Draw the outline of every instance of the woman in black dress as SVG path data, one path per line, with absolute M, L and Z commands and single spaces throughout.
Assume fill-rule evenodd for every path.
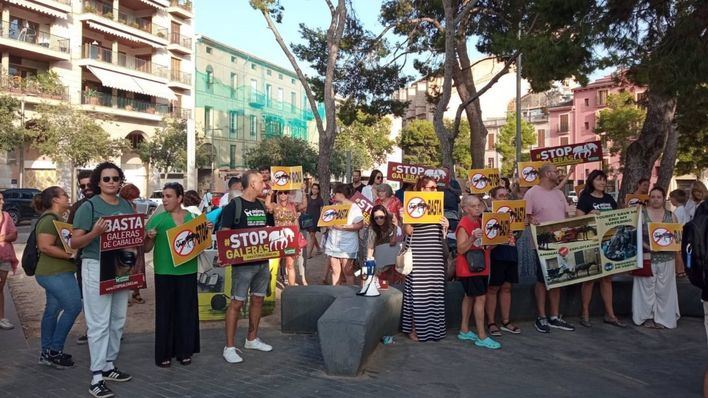
M 321 209 L 324 204 L 323 200 L 320 194 L 320 185 L 317 183 L 312 183 L 311 190 L 309 198 L 307 202 L 307 208 L 306 212 L 314 221 L 314 225 L 306 230 L 309 234 L 308 251 L 307 249 L 308 259 L 313 257 L 313 251 L 316 246 L 317 252 L 318 255 L 322 253 L 321 248 L 317 239 L 317 232 L 319 232 L 319 228 L 317 226 L 317 220 L 319 220 Z

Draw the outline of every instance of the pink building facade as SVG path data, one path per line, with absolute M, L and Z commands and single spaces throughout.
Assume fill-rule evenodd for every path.
M 594 141 L 602 138 L 595 132 L 599 112 L 606 107 L 608 95 L 624 91 L 633 94 L 635 99 L 640 101 L 645 89 L 627 84 L 618 84 L 611 75 L 592 82 L 586 86 L 573 89 L 573 100 L 548 109 L 550 134 L 546 146 L 553 146 Z M 619 172 L 619 156 L 610 156 L 608 151 L 604 149 L 605 161 L 610 179 L 608 191 L 613 191 L 619 187 L 621 176 Z M 575 184 L 582 184 L 591 171 L 604 167 L 600 162 L 577 164 L 573 180 Z M 656 169 L 652 173 L 652 180 L 656 179 Z

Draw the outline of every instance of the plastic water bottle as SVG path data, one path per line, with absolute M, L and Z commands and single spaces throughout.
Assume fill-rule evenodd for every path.
M 382 343 L 385 345 L 393 344 L 394 340 L 393 336 L 384 336 L 382 339 Z

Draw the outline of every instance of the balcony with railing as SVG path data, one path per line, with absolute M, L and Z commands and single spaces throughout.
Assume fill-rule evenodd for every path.
M 109 49 L 92 44 L 85 43 L 83 46 L 83 58 L 95 60 L 104 63 L 115 65 L 135 71 L 144 73 L 164 78 L 169 78 L 169 68 L 164 65 L 157 64 L 149 60 L 142 59 L 131 55 L 127 55 L 123 53 L 115 53 Z
M 170 40 L 168 44 L 168 47 L 170 50 L 177 51 L 184 53 L 191 53 L 192 47 L 192 38 L 173 31 L 170 34 Z
M 31 27 L 27 26 L 20 28 L 6 22 L 0 22 L 0 38 L 3 45 L 42 55 L 46 58 L 68 60 L 70 57 L 70 43 L 69 38 L 64 37 L 37 30 Z
M 170 81 L 180 83 L 186 85 L 191 86 L 191 81 L 192 77 L 191 73 L 189 73 L 177 70 L 171 70 L 170 73 Z
M 170 0 L 170 5 L 167 12 L 171 13 L 176 14 L 184 18 L 192 18 L 193 13 L 192 8 L 192 0 Z
M 116 16 L 116 11 L 111 4 L 95 0 L 83 0 L 83 12 L 100 16 L 113 21 L 139 30 L 153 35 L 166 40 L 168 37 L 168 28 L 157 24 L 153 23 L 151 17 L 140 17 L 126 11 L 118 11 Z
M 82 93 L 82 104 L 98 106 L 132 112 L 136 112 L 149 114 L 162 115 L 169 114 L 169 108 L 167 104 L 157 104 L 152 102 L 126 97 L 123 92 L 119 91 L 119 95 L 114 96 L 108 93 L 92 90 L 87 90 Z
M 169 110 L 169 115 L 174 118 L 177 119 L 182 119 L 187 120 L 191 119 L 191 109 L 188 109 L 175 106 L 171 106 Z
M 54 74 L 42 74 L 35 76 L 24 78 L 20 76 L 14 76 L 3 74 L 0 77 L 0 91 L 12 94 L 22 95 L 47 99 L 68 100 L 68 87 L 63 85 L 58 81 L 58 77 Z

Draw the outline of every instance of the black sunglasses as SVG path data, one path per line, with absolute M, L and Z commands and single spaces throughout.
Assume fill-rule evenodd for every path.
M 84 189 L 86 189 L 90 187 L 90 185 L 88 184 L 79 184 L 79 188 L 83 190 Z
M 383 220 L 387 217 L 383 216 L 375 216 L 374 219 L 377 220 Z
M 106 183 L 110 182 L 111 180 L 114 182 L 118 182 L 121 180 L 120 176 L 105 176 L 101 178 L 103 182 Z

